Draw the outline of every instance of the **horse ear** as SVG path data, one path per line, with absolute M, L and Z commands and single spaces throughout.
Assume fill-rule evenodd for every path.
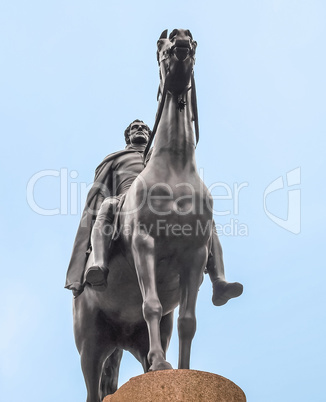
M 167 39 L 167 35 L 168 31 L 167 29 L 163 31 L 159 39 Z

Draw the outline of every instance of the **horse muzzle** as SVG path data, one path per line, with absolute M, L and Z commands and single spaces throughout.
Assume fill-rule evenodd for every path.
M 189 40 L 187 39 L 177 39 L 174 44 L 170 49 L 170 54 L 173 54 L 179 61 L 183 61 L 189 56 L 193 57 L 194 55 L 194 50 Z

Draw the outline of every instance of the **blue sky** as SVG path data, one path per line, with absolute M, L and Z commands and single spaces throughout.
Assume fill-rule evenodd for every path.
M 72 330 L 71 293 L 63 289 L 66 271 L 87 185 L 92 182 L 95 168 L 107 154 L 124 147 L 123 130 L 134 118 L 141 118 L 152 127 L 157 107 L 158 68 L 156 62 L 156 42 L 163 29 L 189 28 L 198 44 L 195 71 L 201 136 L 196 155 L 207 186 L 214 186 L 216 222 L 220 225 L 227 279 L 244 283 L 244 295 L 220 308 L 212 306 L 210 284 L 207 277 L 200 290 L 197 310 L 198 328 L 193 344 L 191 368 L 220 374 L 237 383 L 245 392 L 249 402 L 323 401 L 325 367 L 325 281 L 324 232 L 326 225 L 325 200 L 325 27 L 326 7 L 324 2 L 315 0 L 165 2 L 129 1 L 22 1 L 0 2 L 0 113 L 2 188 L 1 210 L 2 282 L 0 349 L 0 378 L 1 400 L 8 402 L 24 401 L 77 402 L 85 400 L 86 393 Z M 122 363 L 120 384 L 141 373 L 140 364 L 126 353 Z M 233 199 L 220 200 L 227 190 L 243 184 L 236 207 Z M 168 356 L 173 366 L 177 366 L 177 339 L 174 333 Z M 42 177 L 32 185 L 39 171 Z M 241 225 L 246 235 L 238 234 Z M 293 170 L 295 178 L 286 175 Z

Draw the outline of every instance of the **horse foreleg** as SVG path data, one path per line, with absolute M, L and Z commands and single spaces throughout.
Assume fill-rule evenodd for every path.
M 202 279 L 202 275 L 207 258 L 207 248 L 202 248 L 191 261 L 188 266 L 184 266 L 181 272 L 180 279 L 181 294 L 180 299 L 180 305 L 178 321 L 179 349 L 179 356 L 178 369 L 189 369 L 190 363 L 190 355 L 192 340 L 196 331 L 196 320 L 195 311 L 198 292 Z
M 148 357 L 148 351 L 149 347 L 147 342 L 144 341 L 145 338 L 147 338 L 148 332 L 147 327 L 145 327 L 145 331 L 138 332 L 137 337 L 133 339 L 133 348 L 129 350 L 136 358 L 142 365 L 145 373 L 149 371 L 149 365 L 147 355 Z M 172 334 L 173 322 L 173 311 L 168 314 L 164 316 L 162 316 L 160 324 L 161 339 L 161 343 L 164 353 L 164 358 L 166 358 L 166 353 L 170 340 Z
M 150 365 L 149 371 L 161 370 L 166 369 L 171 369 L 172 367 L 165 359 L 165 354 L 162 347 L 160 329 L 160 323 L 162 316 L 162 306 L 158 297 L 156 284 L 155 271 L 154 239 L 146 234 L 138 234 L 133 238 L 132 247 L 132 251 L 133 255 L 140 288 L 143 300 L 143 315 L 147 325 L 149 337 L 149 350 L 147 358 Z
M 169 345 L 172 333 L 173 325 L 173 321 L 174 311 L 173 311 L 168 314 L 162 317 L 160 325 L 161 333 L 161 342 L 166 358 L 166 353 Z

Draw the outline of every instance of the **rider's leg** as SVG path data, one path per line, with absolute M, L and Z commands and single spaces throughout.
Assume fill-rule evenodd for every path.
M 117 197 L 108 197 L 102 203 L 97 216 L 93 229 L 92 228 L 91 240 L 94 262 L 92 266 L 88 268 L 85 274 L 85 280 L 98 290 L 103 290 L 107 284 L 106 280 L 109 272 L 108 265 L 108 255 L 113 233 L 113 222 L 114 220 L 116 207 L 119 201 Z
M 213 295 L 212 300 L 214 305 L 219 306 L 224 305 L 229 299 L 240 296 L 243 291 L 243 285 L 237 282 L 231 283 L 227 282 L 225 278 L 222 247 L 219 240 L 214 222 L 213 221 L 212 236 L 212 245 L 211 252 L 208 259 L 206 269 L 210 277 L 213 287 Z

